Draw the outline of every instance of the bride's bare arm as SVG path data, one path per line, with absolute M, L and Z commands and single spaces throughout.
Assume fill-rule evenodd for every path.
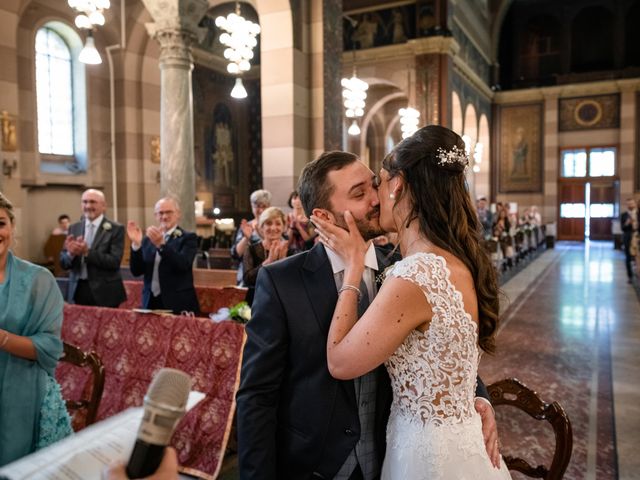
M 345 284 L 358 288 L 364 269 L 364 256 L 367 246 L 360 236 L 352 216 L 349 212 L 345 212 L 345 220 L 349 228 L 348 232 L 318 218 L 313 218 L 322 242 L 341 256 L 346 265 L 343 281 L 343 288 L 337 302 L 328 336 L 327 347 L 328 369 L 334 377 L 340 379 L 351 379 L 362 375 L 372 370 L 389 358 L 412 330 L 428 321 L 431 317 L 431 309 L 421 289 L 409 281 L 397 278 L 388 279 L 363 316 L 357 321 L 358 292 L 351 288 L 344 289 Z

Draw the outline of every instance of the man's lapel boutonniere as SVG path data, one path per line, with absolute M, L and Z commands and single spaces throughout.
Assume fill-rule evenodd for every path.
M 378 290 L 380 289 L 386 277 L 388 270 L 393 266 L 389 266 L 386 268 L 381 272 L 376 275 L 375 278 L 376 285 Z
M 172 232 L 171 237 L 172 238 L 178 238 L 182 236 L 182 231 L 179 229 L 177 228 Z
M 110 231 L 112 228 L 112 224 L 109 222 L 104 222 L 102 225 L 102 229 L 106 231 Z

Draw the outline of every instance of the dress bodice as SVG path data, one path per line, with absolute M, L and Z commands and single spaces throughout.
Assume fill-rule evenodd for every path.
M 424 425 L 436 426 L 464 422 L 474 415 L 474 400 L 479 354 L 477 325 L 465 310 L 461 293 L 451 283 L 449 270 L 443 257 L 422 252 L 410 256 L 396 263 L 387 273 L 387 277 L 397 277 L 412 282 L 422 290 L 434 314 L 425 333 L 414 329 L 385 364 L 391 379 L 394 396 L 392 410 Z

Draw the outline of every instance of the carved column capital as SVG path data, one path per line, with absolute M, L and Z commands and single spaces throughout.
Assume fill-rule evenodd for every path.
M 206 29 L 198 26 L 200 21 L 208 9 L 208 0 L 142 0 L 155 22 L 146 24 L 147 31 L 151 37 L 158 41 L 161 48 L 160 63 L 161 67 L 171 64 L 176 66 L 185 65 L 191 68 L 193 61 L 191 50 L 192 45 L 201 40 L 206 33 Z
M 160 45 L 160 55 L 159 60 L 160 68 L 170 65 L 175 66 L 179 66 L 184 65 L 191 69 L 193 65 L 192 46 L 196 40 L 195 36 L 191 32 L 183 30 L 167 29 L 162 30 L 156 30 L 152 36 Z M 147 27 L 149 31 L 149 23 Z

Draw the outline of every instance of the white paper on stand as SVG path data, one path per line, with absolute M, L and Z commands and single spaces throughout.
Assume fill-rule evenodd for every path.
M 56 443 L 1 468 L 0 469 L 0 479 L 21 480 L 26 479 L 41 480 L 83 480 L 100 479 L 104 467 L 115 462 L 127 462 L 133 449 L 144 410 L 143 406 L 126 410 L 105 420 L 92 425 Z M 187 404 L 187 412 L 205 397 L 204 393 L 191 391 Z

